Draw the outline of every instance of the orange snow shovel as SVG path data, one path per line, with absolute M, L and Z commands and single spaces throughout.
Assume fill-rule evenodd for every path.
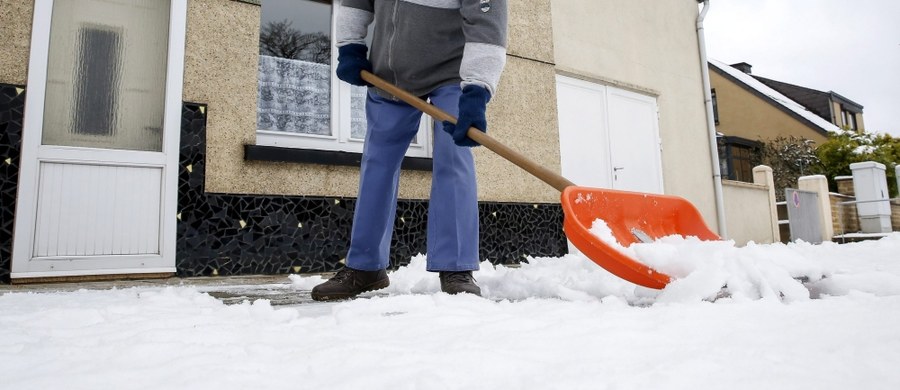
M 564 231 L 568 239 L 587 257 L 611 273 L 635 284 L 662 290 L 672 278 L 637 261 L 591 233 L 590 229 L 595 220 L 600 219 L 606 222 L 618 242 L 626 247 L 637 242 L 649 242 L 668 235 L 695 236 L 703 240 L 720 240 L 719 236 L 707 227 L 697 209 L 688 201 L 680 197 L 577 186 L 565 178 L 541 166 L 473 127 L 468 130 L 467 136 L 497 154 L 528 172 L 561 192 L 561 203 L 564 213 Z M 362 78 L 376 87 L 393 95 L 427 114 L 436 120 L 456 123 L 456 118 L 411 94 L 366 71 L 362 71 Z

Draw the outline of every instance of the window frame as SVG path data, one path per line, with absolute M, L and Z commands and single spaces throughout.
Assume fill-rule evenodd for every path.
M 842 106 L 841 105 L 841 110 L 843 126 L 847 127 L 848 129 L 853 131 L 857 131 L 857 126 L 856 113 Z
M 734 136 L 721 136 L 721 144 L 722 154 L 720 157 L 721 172 L 723 177 L 728 180 L 747 182 L 753 182 L 753 176 L 752 172 L 754 159 L 754 155 L 759 153 L 762 146 L 761 143 Z M 742 155 L 736 151 L 744 152 L 747 155 Z

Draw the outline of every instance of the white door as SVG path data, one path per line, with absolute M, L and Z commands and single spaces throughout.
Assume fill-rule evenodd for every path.
M 608 142 L 613 172 L 613 189 L 662 194 L 663 190 L 660 143 L 658 132 L 658 110 L 655 98 L 648 96 L 611 87 L 606 87 L 608 111 L 609 140 Z
M 578 79 L 557 75 L 557 94 L 561 155 L 562 174 L 579 186 L 607 188 L 653 193 L 663 193 L 661 159 L 656 98 Z
M 35 5 L 21 167 L 12 262 L 12 278 L 108 274 L 174 272 L 178 157 L 186 11 L 186 0 L 36 0 Z

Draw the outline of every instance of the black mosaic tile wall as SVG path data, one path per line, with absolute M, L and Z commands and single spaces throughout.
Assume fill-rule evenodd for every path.
M 177 268 L 182 276 L 253 274 L 277 274 L 295 272 L 322 272 L 336 270 L 347 252 L 355 198 L 206 194 L 203 189 L 205 174 L 205 110 L 202 105 L 185 104 L 183 111 L 179 189 L 179 211 Z M 512 264 L 520 262 L 527 256 L 559 256 L 567 252 L 565 237 L 562 231 L 562 211 L 560 205 L 532 204 L 482 203 L 480 207 L 481 231 L 481 257 L 494 263 Z M 425 253 L 427 201 L 400 200 L 391 253 L 391 266 L 396 267 L 406 264 L 413 255 Z
M 10 279 L 12 238 L 13 231 L 21 145 L 21 140 L 24 117 L 25 95 L 24 87 L 4 84 L 0 84 L 0 282 L 8 283 Z
M 224 194 L 205 193 L 206 116 L 205 105 L 185 103 L 183 107 L 179 180 L 176 266 L 180 276 L 235 275 L 240 274 L 276 274 L 332 271 L 338 268 L 347 251 L 355 199 L 350 198 Z M 566 253 L 566 242 L 562 230 L 562 212 L 559 205 L 534 204 L 481 203 L 480 208 L 481 232 L 481 257 L 497 264 L 515 264 L 530 256 L 558 256 Z M 0 217 L 0 282 L 9 283 L 11 250 L 25 99 L 24 88 L 0 84 Z M 400 200 L 393 242 L 391 267 L 405 265 L 413 255 L 425 253 L 427 201 Z

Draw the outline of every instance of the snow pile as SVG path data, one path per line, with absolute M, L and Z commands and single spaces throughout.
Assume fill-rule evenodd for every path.
M 672 282 L 665 288 L 658 298 L 661 302 L 710 300 L 726 294 L 740 299 L 779 298 L 788 301 L 809 299 L 809 292 L 801 282 L 817 281 L 826 276 L 821 264 L 814 259 L 804 257 L 782 243 L 767 245 L 757 245 L 752 243 L 742 248 L 737 247 L 733 241 L 703 241 L 694 237 L 670 236 L 661 238 L 651 243 L 636 243 L 627 248 L 618 243 L 606 223 L 598 218 L 593 224 L 590 232 L 610 246 L 638 261 L 673 278 Z
M 661 238 L 651 243 L 636 243 L 626 248 L 616 241 L 611 230 L 603 220 L 596 219 L 590 230 L 592 234 L 620 252 L 674 279 L 656 298 L 660 302 L 711 300 L 724 295 L 739 299 L 777 298 L 788 302 L 808 299 L 822 294 L 841 295 L 856 290 L 886 295 L 897 295 L 900 291 L 900 242 L 900 234 L 890 235 L 877 244 L 865 242 L 848 246 L 827 242 L 817 245 L 801 242 L 786 245 L 781 243 L 761 245 L 750 242 L 746 247 L 737 247 L 733 241 L 702 241 L 694 237 L 671 236 Z M 864 271 L 853 264 L 866 264 L 863 268 L 870 267 L 875 262 L 880 270 L 888 270 L 888 273 Z
M 559 258 L 530 258 L 529 262 L 518 267 L 494 266 L 485 261 L 474 275 L 486 299 L 519 301 L 528 298 L 551 298 L 569 301 L 599 301 L 620 300 L 637 306 L 659 303 L 712 301 L 724 297 L 734 300 L 774 299 L 786 302 L 802 301 L 826 295 L 845 295 L 854 290 L 883 296 L 900 295 L 900 233 L 893 234 L 880 240 L 841 245 L 828 242 L 817 245 L 805 243 L 750 244 L 744 247 L 736 247 L 733 241 L 703 241 L 691 237 L 669 236 L 650 243 L 638 243 L 626 248 L 617 243 L 606 225 L 601 221 L 593 226 L 591 232 L 624 253 L 659 271 L 672 276 L 675 280 L 661 291 L 642 288 L 614 276 L 582 255 L 569 255 Z M 439 281 L 436 274 L 425 270 L 426 257 L 421 255 L 412 259 L 410 264 L 390 273 L 391 286 L 380 292 L 390 294 L 433 294 L 440 291 Z M 293 275 L 294 288 L 308 290 L 325 280 L 320 277 L 304 277 Z
M 530 298 L 550 298 L 571 301 L 598 301 L 605 297 L 619 297 L 631 302 L 635 300 L 635 286 L 613 275 L 581 256 L 569 255 L 559 258 L 530 258 L 528 264 L 523 264 L 519 267 L 494 266 L 488 262 L 481 262 L 480 270 L 473 273 L 484 297 L 488 299 L 518 301 Z M 410 264 L 389 273 L 391 283 L 389 287 L 378 292 L 382 294 L 396 295 L 415 294 L 432 294 L 440 292 L 440 282 L 436 273 L 426 271 L 426 257 L 422 254 L 411 259 Z M 308 290 L 326 280 L 319 276 L 290 275 L 293 285 L 297 290 Z

